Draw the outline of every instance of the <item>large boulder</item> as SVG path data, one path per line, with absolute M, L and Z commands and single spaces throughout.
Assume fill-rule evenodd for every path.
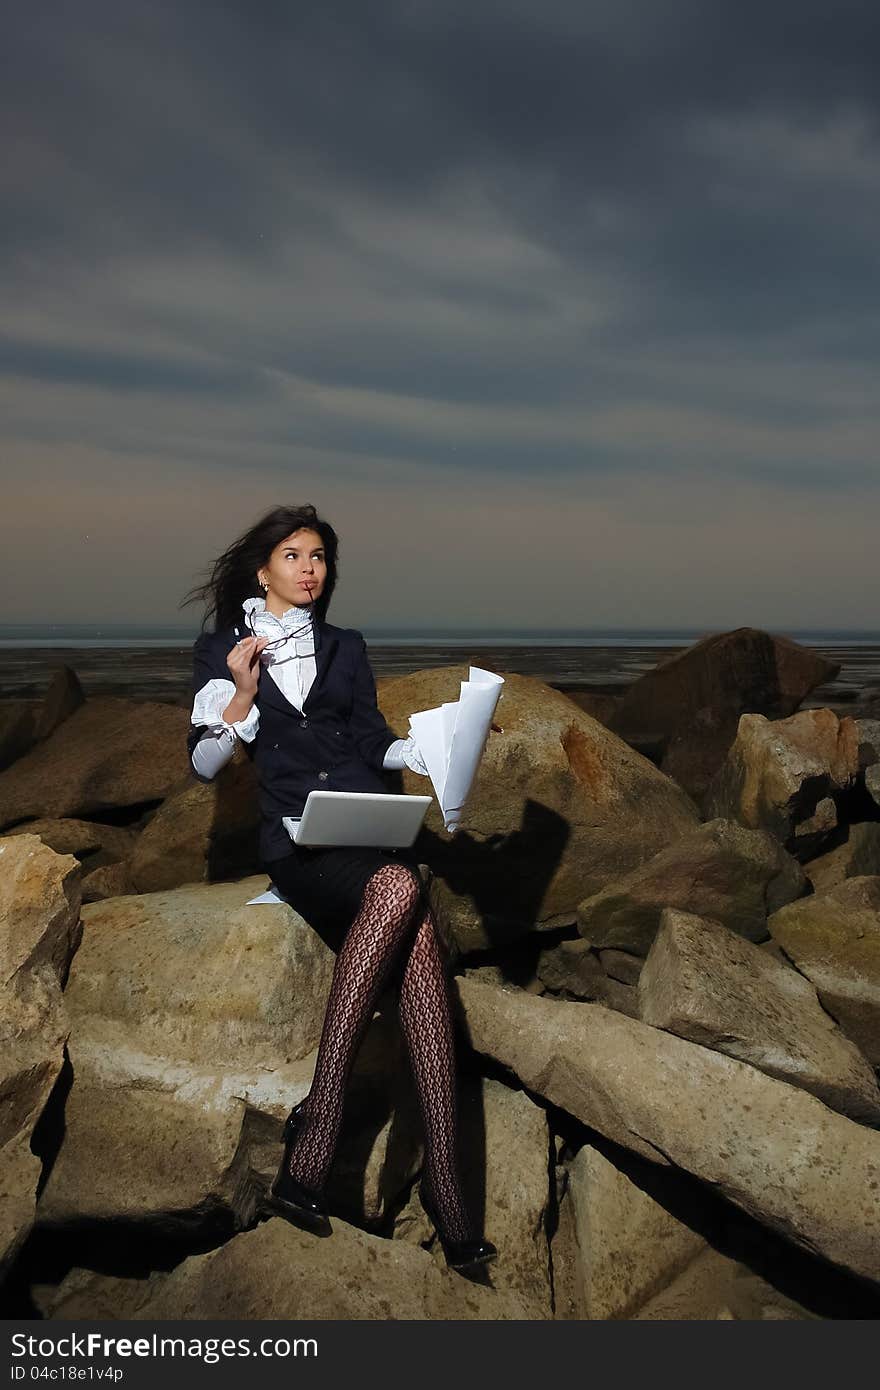
M 66 982 L 71 961 L 80 943 L 82 932 L 80 917 L 80 866 L 72 856 L 58 854 L 45 846 L 39 837 L 26 836 L 0 837 L 0 981 L 13 985 L 22 973 L 47 966 L 62 988 Z
M 780 909 L 768 918 L 768 927 L 774 940 L 816 988 L 822 1005 L 876 1068 L 880 1066 L 880 876 L 861 876 L 850 878 L 832 888 Z
M 121 861 L 115 863 L 102 865 L 84 874 L 82 881 L 82 895 L 84 904 L 109 898 L 131 895 L 137 890 L 131 880 L 127 864 Z
M 0 1091 L 0 1263 L 0 1272 L 8 1266 L 33 1225 L 41 1161 L 31 1147 L 33 1133 L 62 1067 L 69 1028 L 61 990 L 79 939 L 79 866 L 73 857 L 57 855 L 33 835 L 0 839 Z
M 475 1078 L 460 1084 L 457 1099 L 460 1159 L 463 1171 L 463 1185 L 469 1208 L 477 1215 L 484 1210 L 486 1234 L 504 1254 L 493 1268 L 493 1287 L 520 1297 L 524 1305 L 543 1310 L 540 1315 L 550 1317 L 550 1271 L 546 1224 L 549 1193 L 548 1172 L 549 1135 L 546 1111 L 523 1092 L 493 1079 Z
M 276 1217 L 206 1253 L 189 1258 L 169 1273 L 155 1273 L 147 1280 L 118 1278 L 76 1269 L 55 1290 L 47 1286 L 37 1289 L 37 1302 L 46 1317 L 56 1320 L 227 1320 L 351 1321 L 356 1320 L 541 1320 L 547 1316 L 544 1306 L 533 1306 L 514 1293 L 485 1286 L 440 1267 L 431 1255 L 403 1240 L 382 1239 L 334 1218 L 332 1238 L 322 1240 Z
M 708 636 L 664 661 L 632 683 L 620 699 L 610 725 L 625 738 L 649 729 L 674 737 L 695 724 L 702 713 L 707 727 L 724 728 L 731 716 L 735 719 L 745 712 L 759 712 L 776 719 L 792 714 L 813 689 L 835 678 L 841 667 L 799 644 L 750 627 Z
M 581 709 L 606 727 L 610 727 L 611 720 L 620 698 L 619 694 L 611 694 L 596 690 L 588 686 L 569 685 L 550 682 L 551 688 L 558 690 Z
M 6 831 L 7 836 L 23 834 L 36 835 L 46 845 L 57 853 L 73 855 L 82 862 L 85 874 L 101 866 L 118 863 L 129 857 L 138 838 L 138 831 L 130 828 L 71 818 L 41 818 L 26 822 Z
M 767 829 L 801 857 L 810 858 L 821 840 L 835 825 L 834 796 L 854 786 L 859 770 L 859 738 L 855 721 L 826 709 L 805 710 L 787 719 L 770 721 L 760 714 L 746 714 L 740 718 L 736 739 L 706 793 L 704 808 L 707 817 L 726 817 L 740 821 L 744 826 Z M 816 828 L 806 824 L 818 815 Z
M 630 1318 L 643 1303 L 677 1276 L 705 1246 L 704 1238 L 677 1218 L 609 1159 L 595 1144 L 587 1142 L 565 1163 L 566 1184 L 560 1207 L 559 1227 L 553 1245 L 554 1273 L 570 1264 L 569 1284 L 572 1307 L 565 1312 L 568 1318 L 602 1320 Z M 569 1246 L 563 1253 L 563 1241 Z
M 546 989 L 555 993 L 599 1003 L 634 1017 L 639 1015 L 638 991 L 632 983 L 620 981 L 606 971 L 599 953 L 592 949 L 587 941 L 580 939 L 565 940 L 541 952 L 536 966 L 539 979 Z M 478 978 L 480 972 L 471 972 Z
M 859 759 L 865 791 L 875 804 L 880 805 L 880 717 L 880 707 L 871 706 L 877 710 L 870 718 L 856 719 L 859 742 Z
M 396 998 L 391 991 L 382 997 L 358 1050 L 347 1086 L 342 1126 L 326 1191 L 330 1211 L 369 1229 L 385 1229 L 393 1209 L 418 1172 L 423 1158 L 423 1136 L 418 1104 L 404 1041 L 400 1030 Z M 274 1116 L 284 1116 L 280 1096 L 288 1107 L 308 1091 L 317 1055 L 313 1052 L 294 1067 L 291 1079 L 283 1066 L 246 1089 L 247 1112 L 234 1170 L 238 1175 L 232 1202 L 238 1225 L 247 1227 L 254 1219 L 262 1198 L 276 1174 L 281 1156 L 281 1128 Z
M 461 1082 L 458 1089 L 458 1152 L 461 1165 L 463 1193 L 467 1210 L 503 1254 L 492 1268 L 493 1286 L 511 1292 L 549 1316 L 551 1307 L 550 1260 L 547 1233 L 549 1135 L 546 1112 L 522 1092 L 491 1078 L 470 1077 Z M 396 1219 L 395 1235 L 412 1243 L 423 1243 L 435 1234 L 414 1190 L 409 1203 Z M 437 1240 L 431 1249 L 439 1261 L 444 1260 Z
M 113 898 L 83 907 L 83 942 L 71 969 L 66 998 L 72 1029 L 69 1047 L 75 1080 L 66 1102 L 65 1139 L 40 1201 L 39 1220 L 46 1224 L 83 1218 L 152 1218 L 171 1227 L 191 1214 L 231 1204 L 247 1155 L 235 1164 L 247 1116 L 253 1109 L 275 1121 L 277 1135 L 286 1110 L 307 1091 L 334 963 L 333 951 L 285 904 L 246 904 L 265 887 L 265 877 L 218 885 L 198 885 L 156 894 Z
M 536 680 L 504 672 L 505 681 L 479 771 L 457 835 L 445 834 L 436 804 L 429 811 L 419 855 L 431 864 L 447 925 L 464 951 L 498 945 L 531 931 L 572 923 L 578 901 L 646 860 L 700 823 L 697 810 L 686 794 L 652 764 L 558 692 Z M 405 734 L 410 713 L 457 699 L 467 666 L 438 668 L 379 682 L 379 698 L 383 713 L 392 727 Z M 404 790 L 424 792 L 424 779 L 405 770 Z
M 26 700 L 0 701 L 0 769 L 5 769 L 30 749 L 36 740 L 36 727 L 38 708 L 32 701 Z
M 36 733 L 37 740 L 45 740 L 71 715 L 84 704 L 86 698 L 76 672 L 69 666 L 63 665 L 57 668 L 43 699 L 37 720 Z
M 634 1320 L 663 1321 L 699 1320 L 776 1321 L 816 1320 L 818 1315 L 769 1283 L 752 1269 L 715 1249 L 707 1247 L 664 1289 L 655 1295 L 634 1314 Z
M 736 736 L 739 718 L 738 711 L 725 710 L 700 709 L 682 723 L 674 733 L 661 739 L 661 746 L 657 759 L 658 765 L 664 773 L 685 789 L 699 807 L 703 805 L 707 789 L 721 765 Z M 637 735 L 633 733 L 630 738 L 637 745 Z
M 859 747 L 859 758 L 860 766 L 864 769 L 880 763 L 880 718 L 855 718 Z
M 162 703 L 138 702 L 112 697 L 98 697 L 88 700 L 48 737 L 0 774 L 0 826 L 9 826 L 29 818 L 79 817 L 163 800 L 186 773 L 185 736 L 190 724 L 186 710 Z
M 617 1143 L 653 1161 L 689 1171 L 738 1206 L 798 1244 L 866 1278 L 880 1282 L 880 1134 L 827 1108 L 815 1097 L 743 1063 L 595 1004 L 562 1002 L 458 979 L 456 984 L 471 1045 L 513 1071 L 525 1085 Z
M 579 904 L 577 918 L 579 932 L 593 948 L 616 948 L 644 957 L 657 933 L 663 908 L 670 906 L 715 919 L 749 940 L 759 941 L 767 937 L 766 914 L 801 896 L 807 886 L 803 870 L 769 832 L 748 829 L 731 820 L 716 819 L 691 832 L 635 869 Z
M 639 980 L 640 1016 L 644 1022 L 756 1066 L 767 1073 L 812 1092 L 832 1108 L 863 1122 L 880 1126 L 880 1091 L 870 1065 L 823 1009 L 810 982 L 790 966 L 716 922 L 674 909 L 666 909 Z
M 614 948 L 606 948 L 598 952 L 601 963 L 607 976 L 628 985 L 637 985 L 643 965 L 642 958 L 634 954 Z
M 333 951 L 287 904 L 248 903 L 266 884 L 260 877 L 236 883 L 205 885 L 93 903 L 82 910 L 86 938 L 68 987 L 72 1029 L 70 1052 L 75 1079 L 65 1107 L 65 1140 L 39 1203 L 38 1220 L 45 1226 L 124 1217 L 174 1233 L 209 1221 L 218 1213 L 240 1227 L 250 1224 L 281 1157 L 281 1127 L 288 1110 L 309 1091 L 334 961 Z M 421 1138 L 403 1040 L 384 1010 L 368 1028 L 353 1069 L 337 1160 L 328 1190 L 335 1207 L 366 1223 L 379 1224 L 419 1166 Z
M 815 894 L 820 894 L 852 877 L 880 875 L 880 823 L 872 821 L 854 823 L 848 829 L 846 841 L 806 863 L 804 869 Z
M 240 747 L 233 758 L 208 784 L 191 779 L 163 802 L 139 836 L 128 866 L 134 888 L 141 893 L 157 892 L 190 883 L 239 877 L 259 872 L 259 810 L 256 778 L 253 766 Z

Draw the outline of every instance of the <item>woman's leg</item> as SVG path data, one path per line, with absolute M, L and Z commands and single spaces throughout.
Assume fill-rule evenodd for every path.
M 418 1093 L 425 1139 L 425 1178 L 429 1193 L 448 1238 L 456 1242 L 474 1239 L 461 1193 L 456 1146 L 456 1088 L 453 1026 L 444 954 L 430 910 L 424 913 L 407 959 L 400 987 L 400 1020 Z
M 351 924 L 336 959 L 312 1085 L 304 1106 L 303 1118 L 289 1156 L 289 1175 L 304 1186 L 320 1191 L 324 1187 L 334 1159 L 348 1077 L 361 1040 L 371 1018 L 376 1001 L 403 944 L 415 929 L 420 887 L 414 871 L 401 864 L 387 863 L 370 876 L 364 888 L 360 909 Z

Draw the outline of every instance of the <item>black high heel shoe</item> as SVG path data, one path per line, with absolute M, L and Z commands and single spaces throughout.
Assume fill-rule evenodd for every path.
M 458 1272 L 485 1265 L 497 1258 L 498 1250 L 490 1241 L 453 1241 L 445 1235 L 440 1218 L 422 1183 L 419 1184 L 419 1194 L 421 1203 L 426 1215 L 434 1226 L 442 1247 L 447 1265 Z
M 277 1175 L 268 1192 L 263 1199 L 263 1206 L 317 1235 L 330 1236 L 331 1230 L 323 1191 L 312 1189 L 300 1183 L 291 1176 L 289 1169 L 290 1151 L 297 1137 L 303 1116 L 304 1100 L 292 1109 L 285 1123 L 283 1133 L 284 1151 Z

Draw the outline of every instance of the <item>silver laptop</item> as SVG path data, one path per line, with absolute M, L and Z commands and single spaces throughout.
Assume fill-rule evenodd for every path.
M 283 817 L 283 824 L 294 843 L 306 847 L 363 846 L 380 848 L 409 847 L 414 843 L 432 800 L 431 796 L 337 791 L 310 791 L 301 818 Z

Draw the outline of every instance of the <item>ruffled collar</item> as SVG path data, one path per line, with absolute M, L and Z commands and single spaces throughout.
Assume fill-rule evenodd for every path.
M 314 627 L 311 608 L 294 606 L 289 608 L 279 617 L 267 610 L 264 597 L 248 597 L 242 604 L 243 611 L 249 616 L 248 630 L 276 641 L 282 638 L 288 638 L 285 643 L 261 654 L 267 664 L 287 660 L 293 656 L 312 655 L 315 650 Z

